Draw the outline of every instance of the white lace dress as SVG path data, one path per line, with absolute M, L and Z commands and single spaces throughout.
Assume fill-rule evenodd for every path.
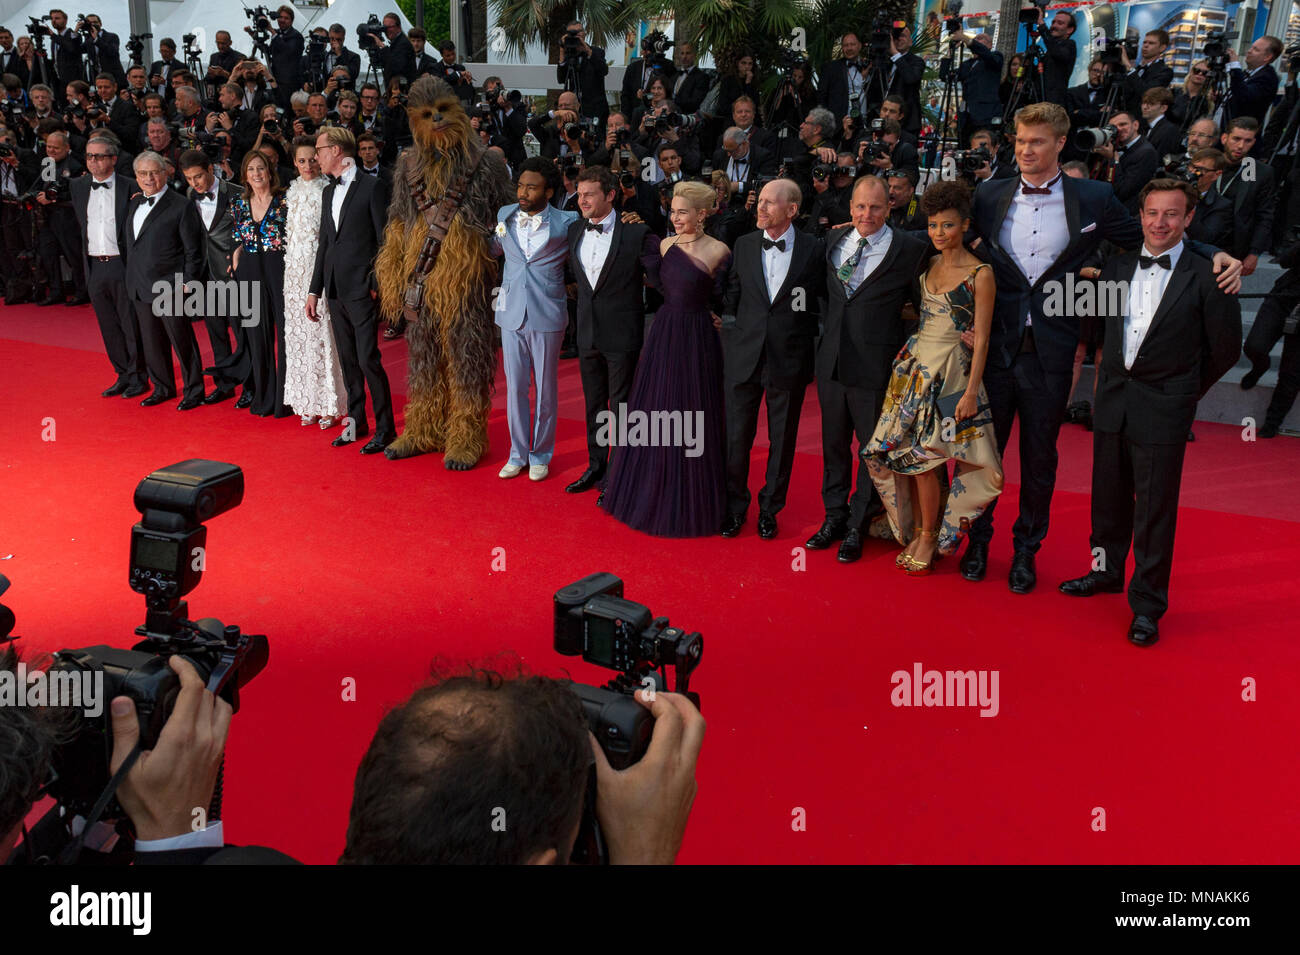
M 298 414 L 337 417 L 346 413 L 346 392 L 326 301 L 322 296 L 317 305 L 319 321 L 313 322 L 306 317 L 305 307 L 316 256 L 323 193 L 328 181 L 322 175 L 310 181 L 299 179 L 292 182 L 287 192 L 287 246 L 284 277 L 285 311 L 285 354 L 286 372 L 284 402 Z

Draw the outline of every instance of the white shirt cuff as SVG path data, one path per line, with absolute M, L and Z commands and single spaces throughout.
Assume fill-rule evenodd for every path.
M 173 850 L 211 847 L 220 848 L 224 845 L 222 820 L 218 820 L 204 829 L 176 836 L 153 840 L 136 840 L 134 846 L 136 852 L 153 852 Z

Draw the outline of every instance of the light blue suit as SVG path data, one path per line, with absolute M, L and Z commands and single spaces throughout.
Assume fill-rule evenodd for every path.
M 494 302 L 495 322 L 501 329 L 503 358 L 507 387 L 507 413 L 511 442 L 509 465 L 548 465 L 554 453 L 557 411 L 558 360 L 568 319 L 564 279 L 568 247 L 567 230 L 578 214 L 546 206 L 543 210 L 544 224 L 539 233 L 532 235 L 533 255 L 525 259 L 515 215 L 519 208 L 516 202 L 498 210 L 498 223 L 505 226 L 506 235 L 492 234 L 492 254 L 504 256 L 503 282 Z M 530 428 L 529 378 L 534 379 L 537 392 L 537 414 Z

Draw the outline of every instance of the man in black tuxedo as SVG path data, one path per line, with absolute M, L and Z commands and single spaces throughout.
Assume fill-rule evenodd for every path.
M 1057 465 L 1057 438 L 1068 400 L 1075 353 L 1079 338 L 1079 316 L 1054 314 L 1059 310 L 1045 307 L 1067 272 L 1077 272 L 1105 239 L 1123 248 L 1135 248 L 1142 239 L 1141 227 L 1125 210 L 1107 183 L 1062 175 L 1058 160 L 1069 130 L 1069 117 L 1061 106 L 1045 102 L 1022 108 L 1016 115 L 1016 154 L 1020 177 L 983 183 L 973 195 L 973 229 L 981 241 L 977 252 L 993 264 L 997 289 L 984 384 L 989 397 L 1000 456 L 1005 450 L 1014 418 L 1019 418 L 1019 448 L 1021 465 L 1020 514 L 1013 528 L 1015 553 L 1007 581 L 1012 592 L 1025 594 L 1036 586 L 1035 555 L 1047 533 Z M 973 523 L 960 568 L 965 579 L 978 581 L 985 577 L 996 501 Z M 1197 251 L 1213 252 L 1220 283 L 1229 293 L 1239 289 L 1240 262 L 1225 254 L 1193 244 Z
M 776 156 L 776 148 L 775 139 L 769 131 L 755 124 L 756 118 L 756 107 L 754 102 L 750 97 L 742 95 L 733 101 L 731 109 L 732 124 L 744 132 L 752 145 L 760 147 Z
M 793 226 L 803 199 L 796 182 L 778 178 L 764 186 L 755 205 L 758 231 L 744 235 L 736 242 L 719 325 L 722 337 L 727 428 L 727 515 L 721 529 L 722 537 L 737 537 L 743 525 L 750 500 L 748 476 L 760 404 L 766 398 L 770 444 L 764 485 L 759 495 L 758 534 L 764 540 L 774 539 L 778 531 L 776 515 L 784 506 L 789 485 L 804 394 L 813 374 L 814 350 L 821 300 L 825 293 L 825 244 Z
M 279 7 L 276 12 L 277 29 L 273 33 L 268 46 L 269 67 L 276 84 L 275 91 L 278 105 L 284 110 L 290 110 L 290 96 L 295 92 L 302 89 L 305 79 L 303 60 L 305 41 L 303 35 L 294 28 L 295 10 L 287 4 Z
M 8 28 L 0 27 L 0 75 L 7 74 L 15 76 L 19 79 L 20 87 L 24 89 L 29 85 L 30 79 L 26 64 L 18 54 L 15 44 L 13 33 Z
M 1141 104 L 1141 113 L 1144 125 L 1143 134 L 1163 162 L 1164 155 L 1182 153 L 1183 137 L 1181 129 L 1169 119 L 1167 113 L 1173 101 L 1173 95 L 1167 87 L 1157 87 L 1143 93 Z
M 56 97 L 61 104 L 65 101 L 66 85 L 74 81 L 85 79 L 82 62 L 82 44 L 80 35 L 69 26 L 67 14 L 63 10 L 53 9 L 50 13 L 49 26 L 53 48 L 55 72 L 59 81 L 55 87 Z
M 1114 113 L 1110 121 L 1116 129 L 1115 138 L 1093 151 L 1114 166 L 1113 189 L 1116 196 L 1130 214 L 1136 213 L 1139 193 L 1143 186 L 1153 178 L 1160 167 L 1160 156 L 1152 145 L 1141 136 L 1139 124 L 1135 116 L 1127 111 Z
M 846 116 L 865 116 L 867 108 L 866 81 L 868 73 L 867 66 L 860 60 L 861 40 L 855 31 L 848 31 L 841 36 L 840 45 L 841 57 L 825 64 L 820 74 L 819 91 L 822 102 L 835 116 L 837 121 Z M 880 87 L 884 78 L 877 74 L 875 86 Z M 879 100 L 885 94 L 878 89 L 875 99 Z
M 1170 36 L 1165 30 L 1151 30 L 1144 36 L 1141 48 L 1141 66 L 1133 64 L 1124 46 L 1120 46 L 1121 63 L 1125 73 L 1124 77 L 1126 104 L 1130 110 L 1138 110 L 1145 92 L 1158 88 L 1168 88 L 1174 80 L 1174 71 L 1163 57 L 1170 44 Z
M 433 75 L 443 79 L 463 102 L 470 103 L 475 99 L 475 78 L 463 63 L 458 62 L 456 47 L 451 41 L 444 41 L 439 48 L 441 59 L 436 65 Z
M 732 198 L 743 202 L 749 187 L 757 179 L 774 178 L 776 173 L 776 157 L 762 148 L 751 143 L 742 130 L 733 126 L 724 131 L 720 148 L 713 155 L 713 169 L 725 171 L 732 186 Z
M 659 289 L 660 241 L 644 223 L 626 221 L 613 206 L 617 181 L 606 167 L 586 166 L 577 176 L 577 203 L 582 217 L 570 224 L 568 264 L 577 288 L 577 348 L 585 401 L 589 463 L 582 475 L 564 489 L 569 493 L 580 493 L 600 485 L 603 493 L 609 450 L 599 439 L 600 425 L 597 417 L 605 410 L 617 415 L 629 396 L 644 338 L 644 286 Z
M 1269 367 L 1271 351 L 1280 337 L 1284 339 L 1283 349 L 1279 364 L 1277 382 L 1257 434 L 1260 439 L 1274 439 L 1300 393 L 1300 330 L 1291 316 L 1300 305 L 1300 227 L 1292 226 L 1287 232 L 1282 252 L 1276 258 L 1276 264 L 1286 271 L 1278 278 L 1260 307 L 1242 349 L 1253 366 L 1239 384 L 1243 390 L 1252 389 Z
M 1267 111 L 1272 104 L 1278 90 L 1278 76 L 1272 64 L 1282 52 L 1283 44 L 1278 38 L 1265 35 L 1254 41 L 1246 53 L 1244 66 L 1234 58 L 1228 65 L 1229 91 L 1222 105 L 1224 123 L 1234 118 L 1246 116 L 1254 118 L 1258 124 L 1262 125 Z
M 140 403 L 145 406 L 157 405 L 176 397 L 172 350 L 181 362 L 184 394 L 177 410 L 190 410 L 199 406 L 204 398 L 202 361 L 189 317 L 175 313 L 174 301 L 176 277 L 179 273 L 183 282 L 201 281 L 206 272 L 206 242 L 202 223 L 194 205 L 177 192 L 167 188 L 168 169 L 163 158 L 150 150 L 138 154 L 133 167 L 142 193 L 129 201 L 123 226 L 124 282 L 139 324 L 145 362 L 155 392 Z
M 631 120 L 637 109 L 643 105 L 643 97 L 653 77 L 658 76 L 664 81 L 667 90 L 676 76 L 676 70 L 670 61 L 662 55 L 647 54 L 647 50 L 643 39 L 642 56 L 631 60 L 625 70 L 621 91 L 620 102 L 621 111 Z
M 1243 274 L 1251 275 L 1257 267 L 1259 256 L 1271 249 L 1273 222 L 1276 211 L 1276 184 L 1274 172 L 1268 164 L 1253 158 L 1259 130 L 1259 124 L 1248 115 L 1229 120 L 1221 141 L 1227 164 L 1216 186 L 1221 195 L 1232 203 L 1234 228 L 1230 249 L 1233 255 L 1243 260 Z
M 1188 171 L 1197 177 L 1194 185 L 1201 198 L 1196 207 L 1195 214 L 1185 234 L 1190 238 L 1215 247 L 1232 248 L 1234 224 L 1233 201 L 1221 195 L 1216 187 L 1226 163 L 1225 155 L 1217 149 L 1207 148 L 1195 152 L 1189 159 Z
M 894 359 L 906 338 L 902 309 L 907 300 L 915 301 L 914 282 L 926 264 L 931 246 L 926 239 L 893 229 L 886 221 L 890 201 L 884 179 L 865 175 L 854 184 L 851 205 L 852 225 L 832 231 L 826 237 L 825 275 L 826 301 L 824 326 L 817 346 L 815 370 L 821 415 L 824 468 L 822 495 L 826 515 L 823 525 L 805 544 L 810 550 L 827 549 L 835 540 L 842 540 L 837 558 L 846 564 L 861 558 L 863 535 L 874 513 L 881 510 L 879 496 L 863 460 L 857 459 L 857 490 L 853 490 L 854 457 L 852 444 L 855 434 L 861 447 L 868 443 L 879 419 Z
M 581 116 L 597 121 L 596 134 L 603 137 L 603 127 L 609 113 L 604 79 L 608 74 L 609 67 L 603 47 L 593 47 L 587 43 L 585 29 L 581 21 L 573 20 L 566 25 L 566 36 L 573 36 L 577 41 L 572 54 L 572 66 L 566 66 L 563 58 L 565 54 L 562 46 L 562 61 L 556 67 L 557 82 L 561 89 L 571 89 L 579 96 Z
M 120 86 L 125 84 L 125 75 L 120 58 L 120 41 L 118 35 L 103 30 L 102 21 L 97 14 L 86 15 L 84 24 L 88 29 L 87 33 L 80 34 L 82 41 L 82 51 L 98 72 L 108 72 Z
M 243 194 L 238 186 L 215 177 L 211 159 L 201 150 L 190 149 L 182 153 L 179 160 L 181 171 L 189 187 L 185 197 L 195 206 L 204 227 L 206 268 L 203 276 L 207 281 L 224 282 L 230 279 L 231 256 L 237 244 L 234 236 L 231 203 Z M 217 404 L 234 396 L 234 388 L 241 382 L 219 370 L 230 364 L 232 356 L 231 333 L 236 349 L 243 342 L 242 322 L 236 317 L 221 315 L 204 315 L 204 321 L 214 357 L 213 381 L 215 390 L 204 398 L 205 404 Z
M 416 60 L 414 48 L 402 29 L 400 17 L 390 12 L 383 17 L 384 36 L 374 36 L 375 47 L 371 52 L 372 57 L 383 72 L 384 89 L 388 89 L 391 80 L 396 77 L 403 77 L 409 82 L 413 81 L 416 75 Z
M 407 38 L 411 42 L 415 59 L 415 76 L 432 75 L 437 76 L 441 75 L 438 68 L 439 60 L 428 52 L 426 31 L 418 27 L 413 27 L 407 31 Z
M 382 144 L 373 133 L 363 133 L 356 138 L 357 146 L 357 164 L 361 174 L 371 176 L 381 181 L 387 194 L 391 195 L 393 179 L 392 169 L 381 163 Z
M 164 37 L 159 43 L 160 60 L 154 61 L 149 70 L 149 85 L 152 90 L 170 99 L 171 95 L 171 73 L 185 68 L 184 62 L 176 58 L 176 45 L 175 40 L 169 37 Z
M 96 77 L 95 87 L 102 104 L 99 108 L 107 113 L 109 129 L 114 133 L 126 149 L 131 150 L 138 135 L 140 115 L 132 103 L 118 95 L 119 84 L 111 72 L 102 72 Z
M 81 267 L 82 249 L 76 238 L 74 213 L 66 190 L 71 180 L 84 174 L 84 167 L 71 153 L 71 140 L 66 132 L 55 130 L 45 137 L 45 155 L 42 162 L 42 177 L 45 189 L 57 187 L 57 198 L 49 199 L 44 191 L 37 194 L 37 201 L 44 214 L 43 224 L 37 236 L 37 249 L 49 281 L 49 290 L 46 298 L 36 304 L 44 306 L 62 304 L 65 300 L 60 262 L 60 256 L 67 261 L 72 274 L 74 286 L 74 305 L 89 303 Z
M 126 287 L 123 253 L 123 230 L 130 196 L 138 190 L 138 183 L 113 172 L 120 149 L 110 140 L 96 139 L 88 143 L 85 155 L 90 174 L 71 180 L 69 187 L 81 245 L 85 252 L 83 267 L 90 300 L 98 321 L 106 352 L 116 374 L 115 382 L 103 392 L 103 397 L 135 397 L 148 391 L 138 320 Z
M 671 82 L 669 97 L 675 103 L 682 114 L 689 115 L 696 113 L 699 109 L 710 88 L 712 80 L 710 74 L 696 65 L 696 51 L 694 43 L 683 41 L 677 45 L 678 72 Z
M 237 64 L 246 58 L 244 54 L 234 49 L 232 43 L 232 38 L 229 32 L 224 30 L 218 30 L 213 37 L 217 49 L 210 55 L 206 81 L 218 86 L 232 80 L 234 68 Z
M 346 28 L 342 24 L 336 23 L 329 27 L 329 43 L 326 55 L 326 70 L 327 76 L 333 74 L 334 70 L 340 67 L 347 69 L 350 79 L 355 83 L 360 71 L 360 57 L 358 53 L 347 48 L 345 44 L 347 36 Z
M 1044 100 L 1064 106 L 1070 78 L 1073 73 L 1077 52 L 1073 36 L 1077 26 L 1072 14 L 1062 11 L 1056 13 L 1045 35 L 1041 33 L 1044 23 L 1044 6 L 1038 6 L 1038 27 L 1045 49 L 1042 78 Z
M 332 178 L 323 194 L 318 247 L 306 308 L 308 319 L 318 321 L 317 303 L 323 295 L 328 297 L 331 321 L 348 396 L 348 417 L 353 425 L 332 441 L 334 447 L 346 446 L 369 433 L 365 408 L 368 385 L 375 415 L 375 434 L 360 451 L 368 455 L 381 452 L 397 437 L 390 388 L 379 348 L 373 267 L 387 224 L 388 195 L 382 181 L 360 173 L 355 162 L 356 141 L 350 132 L 339 127 L 327 127 L 317 131 L 317 159 L 323 173 Z
M 1095 128 L 1101 124 L 1101 109 L 1106 100 L 1106 89 L 1104 83 L 1107 70 L 1100 59 L 1096 58 L 1091 61 L 1088 67 L 1088 78 L 1086 82 L 1067 89 L 1066 100 L 1064 104 L 1071 117 L 1074 128 Z
M 998 97 L 1003 67 L 1003 53 L 991 49 L 991 34 L 983 33 L 972 35 L 959 33 L 954 36 L 969 49 L 971 56 L 962 63 L 957 72 L 957 78 L 962 87 L 965 108 L 961 117 L 963 135 L 968 135 L 972 128 L 986 125 L 992 118 L 1002 116 L 1003 106 Z
M 1194 186 L 1166 178 L 1148 182 L 1141 194 L 1142 250 L 1111 257 L 1102 270 L 1101 279 L 1132 290 L 1118 302 L 1100 301 L 1106 331 L 1093 417 L 1094 438 L 1090 544 L 1094 568 L 1085 576 L 1061 583 L 1060 591 L 1075 597 L 1122 591 L 1130 544 L 1133 550 L 1134 572 L 1127 588 L 1133 616 L 1127 639 L 1142 647 L 1158 642 L 1158 619 L 1166 612 L 1186 435 L 1193 423 L 1197 401 L 1235 364 L 1240 354 L 1241 322 L 1239 303 L 1217 287 L 1210 262 L 1188 249 L 1183 237 L 1198 198 Z
M 880 67 L 887 85 L 884 94 L 898 94 L 904 102 L 904 112 L 901 124 L 903 130 L 915 136 L 919 135 L 922 118 L 920 98 L 920 88 L 925 70 L 925 61 L 919 56 L 911 52 L 911 35 L 907 27 L 892 30 L 889 50 L 891 58 Z M 878 109 L 884 96 L 876 95 L 881 84 L 872 79 L 867 88 L 868 111 Z

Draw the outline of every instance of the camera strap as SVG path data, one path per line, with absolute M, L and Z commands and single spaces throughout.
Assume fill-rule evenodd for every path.
M 78 863 L 85 840 L 114 796 L 119 785 L 134 765 L 142 751 L 138 740 L 121 765 L 111 778 L 92 808 L 79 835 L 62 850 L 57 861 L 58 865 L 72 865 Z
M 442 244 L 468 191 L 468 185 L 487 151 L 482 151 L 469 170 L 455 178 L 440 201 L 436 203 L 426 195 L 422 176 L 418 169 L 413 169 L 408 176 L 408 185 L 412 200 L 425 219 L 428 229 L 420 251 L 420 255 L 404 295 L 402 309 L 404 319 L 409 323 L 418 322 L 423 308 L 425 280 L 434 267 Z

